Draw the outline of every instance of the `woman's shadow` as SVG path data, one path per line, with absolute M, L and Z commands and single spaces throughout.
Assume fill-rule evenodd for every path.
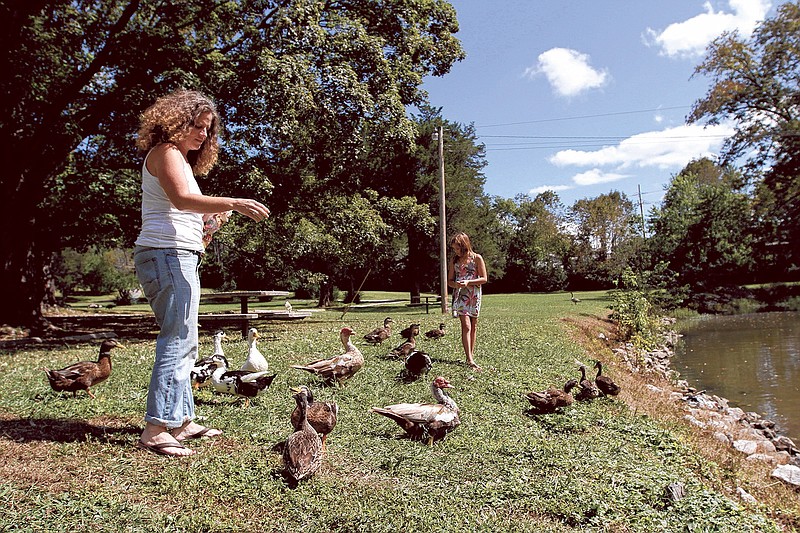
M 80 420 L 73 419 L 25 418 L 6 420 L 0 420 L 0 435 L 10 440 L 20 443 L 24 443 L 40 441 L 48 441 L 62 443 L 93 441 L 122 445 L 130 443 L 130 436 L 141 434 L 141 428 L 128 424 L 122 424 L 115 426 L 93 424 Z

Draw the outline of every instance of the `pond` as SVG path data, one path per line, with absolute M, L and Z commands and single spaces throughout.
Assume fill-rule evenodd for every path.
M 683 335 L 672 362 L 674 369 L 693 387 L 727 399 L 731 405 L 749 412 L 755 412 L 776 423 L 778 432 L 792 439 L 796 444 L 800 443 L 800 312 L 778 312 L 728 316 L 707 316 L 682 322 L 680 328 Z

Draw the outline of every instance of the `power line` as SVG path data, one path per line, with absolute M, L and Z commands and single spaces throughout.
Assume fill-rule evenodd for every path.
M 687 109 L 686 105 L 681 106 L 673 106 L 648 109 L 627 111 L 607 113 L 556 118 L 517 122 L 492 124 L 475 126 L 477 128 L 485 128 L 505 126 L 551 122 L 570 120 L 576 120 L 590 118 L 594 118 L 642 113 L 679 109 Z

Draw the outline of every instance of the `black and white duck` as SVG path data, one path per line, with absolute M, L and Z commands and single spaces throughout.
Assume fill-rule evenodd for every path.
M 217 368 L 213 361 L 213 356 L 224 356 L 222 344 L 222 339 L 226 336 L 223 330 L 218 330 L 213 334 L 214 350 L 212 356 L 206 356 L 196 361 L 194 366 L 190 373 L 190 376 L 193 388 L 198 389 L 207 386 L 213 371 Z
M 405 358 L 404 367 L 400 375 L 400 379 L 407 383 L 418 379 L 423 375 L 427 375 L 432 367 L 432 361 L 429 354 L 421 350 L 414 350 Z
M 214 391 L 218 393 L 233 395 L 245 399 L 245 407 L 249 406 L 250 400 L 262 393 L 271 385 L 277 374 L 267 375 L 268 371 L 254 372 L 250 372 L 239 370 L 228 370 L 228 364 L 227 359 L 223 356 L 212 356 L 212 361 L 215 367 L 210 379 L 211 385 Z

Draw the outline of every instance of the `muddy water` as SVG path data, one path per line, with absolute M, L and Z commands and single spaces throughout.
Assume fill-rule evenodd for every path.
M 765 313 L 731 316 L 709 316 L 682 322 L 680 328 L 683 336 L 676 349 L 672 365 L 691 386 L 728 399 L 731 405 L 755 412 L 777 423 L 778 431 L 800 445 L 800 312 Z

